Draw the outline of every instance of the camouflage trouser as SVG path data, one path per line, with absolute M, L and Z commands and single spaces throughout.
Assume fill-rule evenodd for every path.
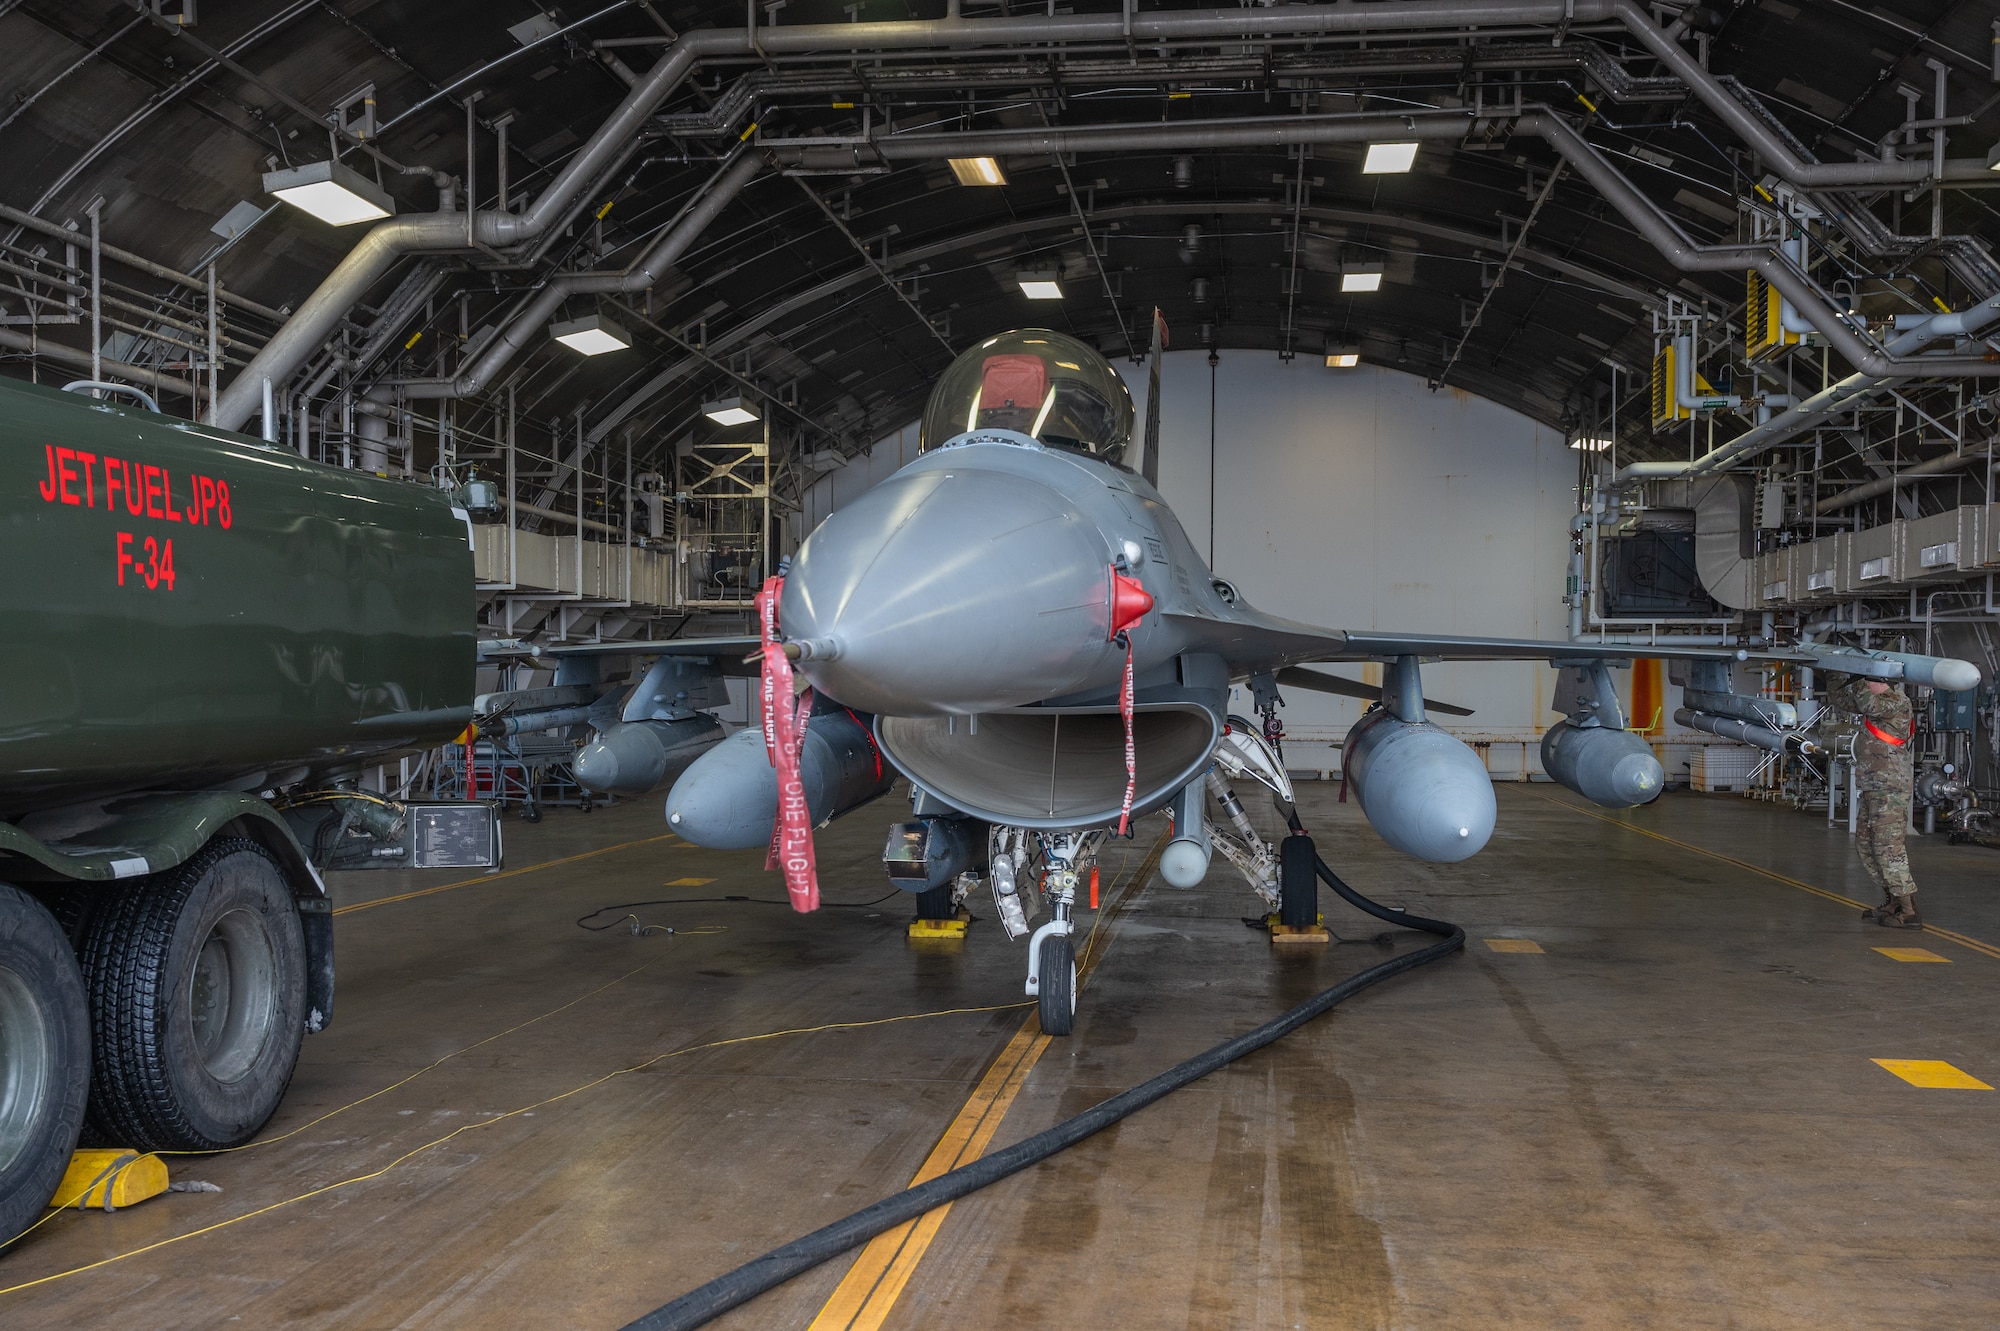
M 1905 839 L 1910 813 L 1910 795 L 1904 792 L 1864 790 L 1861 794 L 1857 828 L 1858 850 L 1867 875 L 1878 886 L 1895 895 L 1908 895 L 1917 890 L 1909 869 Z

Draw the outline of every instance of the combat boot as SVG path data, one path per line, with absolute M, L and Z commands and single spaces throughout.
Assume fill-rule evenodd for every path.
M 1883 901 L 1877 906 L 1865 908 L 1861 913 L 1861 918 L 1865 921 L 1874 921 L 1883 916 L 1894 913 L 1897 902 L 1897 897 L 1885 888 Z
M 1914 892 L 1894 897 L 1892 901 L 1874 913 L 1875 922 L 1884 927 L 1921 930 L 1924 926 L 1914 902 Z

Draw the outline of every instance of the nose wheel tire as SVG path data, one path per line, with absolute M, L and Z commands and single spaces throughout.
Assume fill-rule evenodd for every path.
M 1073 1032 L 1076 1004 L 1076 972 L 1073 939 L 1066 935 L 1051 935 L 1042 941 L 1039 963 L 1039 987 L 1038 1000 L 1040 1027 L 1045 1035 L 1066 1036 Z
M 88 1004 L 75 957 L 58 923 L 37 900 L 0 883 L 0 1250 L 41 1215 L 62 1177 L 77 1142 L 85 1111 L 90 1065 Z
M 304 1035 L 306 956 L 298 908 L 276 860 L 256 842 L 221 837 L 172 871 L 112 889 L 87 921 L 79 947 L 91 1008 L 96 1057 L 91 1080 L 89 1135 L 108 1144 L 151 1150 L 198 1150 L 237 1146 L 251 1139 L 275 1111 L 289 1084 Z

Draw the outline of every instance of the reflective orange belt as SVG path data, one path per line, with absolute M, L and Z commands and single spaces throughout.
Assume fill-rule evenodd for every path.
M 1863 718 L 1863 726 L 1879 740 L 1894 747 L 1900 747 L 1908 742 L 1908 736 L 1900 737 L 1893 735 L 1874 724 L 1872 720 Z

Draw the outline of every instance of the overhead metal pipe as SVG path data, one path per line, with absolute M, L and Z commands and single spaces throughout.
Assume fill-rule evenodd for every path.
M 1613 481 L 1666 478 L 1706 473 L 1781 444 L 1839 414 L 1848 407 L 1895 382 L 1891 377 L 1859 372 L 1837 382 L 1691 462 L 1641 462 L 1620 468 Z M 1889 353 L 1906 354 L 1940 337 L 1970 336 L 2000 320 L 2000 294 L 1964 311 L 1938 315 L 1918 328 L 1906 331 L 1886 344 Z M 1987 374 L 1994 373 L 2000 366 L 1983 362 Z
M 492 210 L 472 219 L 444 212 L 391 219 L 375 226 L 220 396 L 217 423 L 236 429 L 256 411 L 260 379 L 287 380 L 389 266 L 408 253 L 463 250 L 469 242 L 501 250 L 533 241 L 573 214 L 586 187 L 705 58 L 823 54 L 846 57 L 897 50 L 960 51 L 1084 42 L 1131 44 L 1203 38 L 1270 39 L 1618 20 L 1692 88 L 1699 98 L 1764 155 L 1785 179 L 1804 186 L 1912 183 L 1932 177 L 1933 163 L 1806 164 L 1795 155 L 1631 0 L 1384 0 L 1364 5 L 1275 5 L 1269 8 L 993 18 L 826 24 L 689 32 L 678 38 L 532 204 L 519 215 Z M 1987 179 L 1983 161 L 1946 161 L 1945 179 Z
M 182 272 L 107 243 L 100 243 L 100 252 L 105 259 L 197 292 L 205 290 L 206 278 Z M 76 242 L 77 233 L 45 219 L 12 207 L 0 204 L 0 220 L 69 243 Z M 284 316 L 280 311 L 224 290 L 221 294 L 223 302 L 274 322 L 283 322 Z
M 1697 98 L 1743 140 L 1753 146 L 1773 170 L 1788 182 L 1808 190 L 1867 185 L 1913 184 L 1934 179 L 1955 180 L 1984 180 L 1992 177 L 1983 159 L 1921 160 L 1833 164 L 1802 162 L 1787 144 L 1679 44 L 1673 30 L 1660 27 L 1635 0 L 1606 0 L 1603 13 L 1593 17 L 1615 17 L 1670 71 L 1687 85 Z M 1579 18 L 1588 6 L 1579 3 Z
M 465 250 L 468 238 L 487 247 L 506 248 L 533 240 L 567 217 L 580 200 L 584 186 L 615 157 L 694 67 L 699 34 L 691 34 L 662 57 L 567 164 L 555 181 L 520 215 L 492 210 L 476 214 L 471 222 L 456 212 L 439 212 L 391 219 L 375 225 L 219 396 L 214 421 L 225 428 L 238 429 L 256 411 L 260 379 L 287 380 L 371 286 L 408 253 Z
M 1881 349 L 1857 331 L 1844 312 L 1835 308 L 1777 244 L 1699 245 L 1556 114 L 1545 109 L 1519 117 L 1516 131 L 1538 133 L 1605 197 L 1669 262 L 1683 271 L 1757 271 L 1807 319 L 1835 350 L 1863 373 L 1889 379 L 1929 375 L 2000 376 L 2000 362 L 1968 357 L 1904 358 L 1939 337 L 1971 330 L 1959 327 L 1913 332 Z M 2000 294 L 1991 303 L 2000 318 Z
M 1197 121 L 902 134 L 829 145 L 780 140 L 765 143 L 777 165 L 815 171 L 857 170 L 894 162 L 930 161 L 968 155 L 985 156 L 1133 152 L 1367 142 L 1389 134 L 1418 139 L 1458 139 L 1497 117 L 1476 118 L 1470 110 L 1455 110 L 1394 113 L 1351 113 L 1307 116 L 1222 118 Z
M 1982 447 L 1976 450 L 1960 451 L 1903 468 L 1899 473 L 1855 486 L 1818 501 L 1812 510 L 1816 516 L 1826 515 L 1847 507 L 1890 493 L 1905 482 L 1913 479 L 1944 474 L 1985 460 L 1990 454 Z
M 828 147 L 784 143 L 773 148 L 778 164 L 812 170 L 854 169 L 888 162 L 1037 153 L 1174 151 L 1374 141 L 1386 135 L 1424 139 L 1457 139 L 1490 123 L 1511 121 L 1515 132 L 1539 135 L 1584 178 L 1664 257 L 1683 272 L 1757 270 L 1816 328 L 1832 348 L 1866 374 L 1887 378 L 1939 375 L 2000 376 L 2000 362 L 1968 357 L 1906 358 L 1902 354 L 1959 331 L 1957 327 L 1907 335 L 1885 351 L 1861 334 L 1776 244 L 1699 245 L 1557 114 L 1539 105 L 1518 116 L 1479 116 L 1469 111 L 1266 118 L 900 135 Z
M 93 360 L 91 352 L 36 338 L 5 328 L 0 328 L 0 348 L 30 353 L 86 371 L 91 371 Z M 195 392 L 187 380 L 166 375 L 144 367 L 109 358 L 101 358 L 97 372 L 149 385 L 157 390 L 192 397 Z
M 314 399 L 344 370 L 358 372 L 364 370 L 386 350 L 408 320 L 424 307 L 444 281 L 447 272 L 440 265 L 425 265 L 403 283 L 384 305 L 363 345 L 349 356 L 333 355 L 301 391 L 301 397 Z
M 761 153 L 745 152 L 718 172 L 705 191 L 663 230 L 656 242 L 636 264 L 621 270 L 563 274 L 553 278 L 525 302 L 503 330 L 491 339 L 475 361 L 453 378 L 408 381 L 403 385 L 411 398 L 428 399 L 457 398 L 475 394 L 490 384 L 523 348 L 544 334 L 544 326 L 571 295 L 638 292 L 653 286 L 765 165 Z

